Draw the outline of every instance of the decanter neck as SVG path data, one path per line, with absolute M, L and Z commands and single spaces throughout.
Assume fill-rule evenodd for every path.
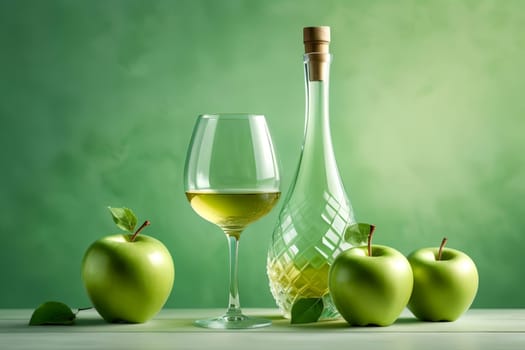
M 311 118 L 328 117 L 329 97 L 329 88 L 330 66 L 332 55 L 327 53 L 309 53 L 304 55 L 305 73 L 306 108 L 306 115 L 307 119 Z
M 338 170 L 334 153 L 331 136 L 329 112 L 329 70 L 331 58 L 330 54 L 309 53 L 305 55 L 306 114 L 305 123 L 304 138 L 299 168 L 296 180 L 298 189 L 308 189 L 309 193 L 321 192 L 317 194 L 321 196 L 326 192 L 337 198 L 346 198 Z M 322 68 L 322 79 L 311 79 L 312 66 Z M 323 60 L 317 59 L 322 56 Z
M 331 139 L 329 121 L 329 87 L 330 65 L 332 57 L 329 53 L 310 53 L 304 55 L 305 73 L 306 110 L 305 127 L 305 145 L 314 138 L 321 138 L 328 143 L 331 149 Z
M 304 56 L 304 62 L 307 67 L 307 81 L 311 82 L 316 81 L 329 81 L 330 65 L 332 60 L 332 56 L 330 53 L 314 52 L 311 53 L 306 53 Z

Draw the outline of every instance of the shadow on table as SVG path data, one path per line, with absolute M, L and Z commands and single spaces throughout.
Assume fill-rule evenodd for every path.
M 88 326 L 95 326 L 109 324 L 102 319 L 91 318 L 89 319 L 76 319 L 74 324 L 68 325 L 32 325 L 30 326 L 26 320 L 15 320 L 11 323 L 4 323 L 0 329 L 0 333 L 14 331 L 12 332 L 21 331 L 26 331 L 30 329 L 37 332 L 42 331 L 40 332 L 56 331 L 68 329 L 73 329 L 77 327 Z
M 358 329 L 367 330 L 374 330 L 372 329 L 383 330 L 388 329 L 388 327 L 372 325 L 366 326 L 352 326 L 342 319 L 335 320 L 323 321 L 313 323 L 301 324 L 290 324 L 290 321 L 281 317 L 277 317 L 273 319 L 273 325 L 277 327 L 283 327 L 301 329 L 317 329 L 321 330 L 334 329 L 347 329 L 360 330 Z M 413 317 L 400 317 L 395 321 L 393 325 L 409 325 L 417 323 L 421 323 L 422 322 Z

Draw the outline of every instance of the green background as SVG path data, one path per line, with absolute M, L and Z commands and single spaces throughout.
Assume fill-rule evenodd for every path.
M 75 307 L 89 304 L 80 279 L 80 261 L 90 242 L 116 231 L 106 205 L 132 207 L 140 218 L 153 221 L 147 232 L 163 241 L 173 254 L 177 276 L 167 307 L 225 307 L 227 300 L 227 243 L 218 229 L 195 215 L 185 198 L 182 183 L 184 156 L 196 116 L 200 113 L 246 111 L 266 114 L 282 167 L 283 191 L 290 185 L 302 143 L 304 108 L 302 26 L 329 24 L 332 28 L 331 122 L 334 146 L 340 171 L 359 221 L 377 223 L 376 243 L 394 246 L 405 254 L 417 248 L 438 245 L 445 234 L 451 246 L 465 251 L 477 262 L 481 284 L 474 307 L 524 307 L 525 147 L 525 1 L 333 1 L 232 1 L 109 1 L 0 0 L 0 192 L 0 307 L 34 307 L 46 300 L 60 300 Z M 249 307 L 274 307 L 265 272 L 265 256 L 279 208 L 247 229 L 240 246 L 240 289 L 242 305 Z

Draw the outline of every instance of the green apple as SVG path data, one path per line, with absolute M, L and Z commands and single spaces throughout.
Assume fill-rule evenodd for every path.
M 390 247 L 379 245 L 371 245 L 372 230 L 368 239 L 368 246 L 353 247 L 338 255 L 331 266 L 329 274 L 329 290 L 335 305 L 342 317 L 351 325 L 362 326 L 370 325 L 387 326 L 393 323 L 399 316 L 406 306 L 412 292 L 413 278 L 411 267 L 404 255 Z
M 105 237 L 96 241 L 87 249 L 82 262 L 82 279 L 89 297 L 98 313 L 108 322 L 142 323 L 150 319 L 161 310 L 171 291 L 174 280 L 174 266 L 172 258 L 168 250 L 163 243 L 152 237 L 144 235 L 138 235 L 141 229 L 150 223 L 147 220 L 135 234 L 118 234 Z
M 414 273 L 414 283 L 413 292 L 408 305 L 409 310 L 419 319 L 429 321 L 453 321 L 460 317 L 471 305 L 476 295 L 478 287 L 478 272 L 473 260 L 466 254 L 458 250 L 444 247 L 446 241 L 446 237 L 439 248 L 425 248 L 414 251 L 408 257 Z

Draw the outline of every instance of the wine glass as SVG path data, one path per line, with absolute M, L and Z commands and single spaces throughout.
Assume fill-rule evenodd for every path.
M 230 278 L 228 309 L 224 315 L 214 318 L 194 321 L 197 326 L 209 328 L 253 328 L 271 325 L 270 320 L 245 316 L 241 311 L 239 297 L 237 275 L 238 244 L 241 234 L 247 225 L 257 220 L 268 213 L 276 203 L 280 195 L 280 179 L 278 166 L 270 134 L 264 116 L 251 114 L 206 114 L 198 117 L 190 143 L 185 164 L 184 181 L 186 196 L 192 207 L 200 216 L 221 228 L 224 232 L 228 241 L 230 262 L 229 272 Z

